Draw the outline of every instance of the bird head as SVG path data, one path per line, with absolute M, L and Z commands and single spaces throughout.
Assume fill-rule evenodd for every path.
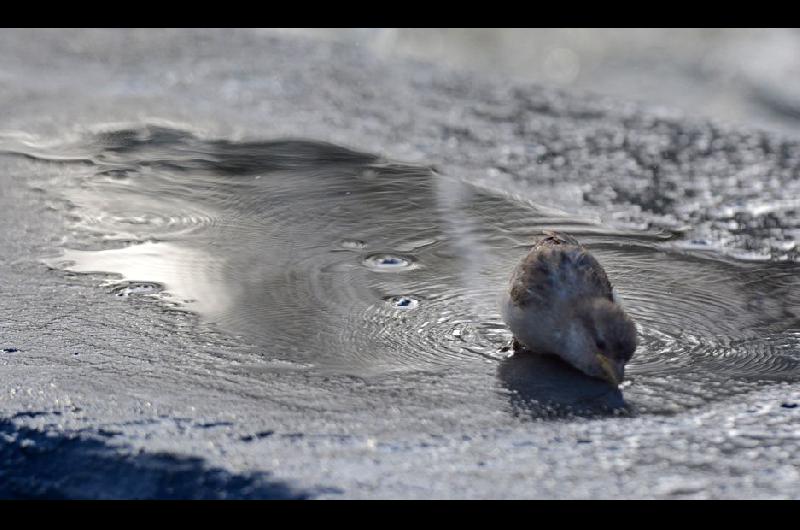
M 615 386 L 623 381 L 625 364 L 632 358 L 637 346 L 636 326 L 619 305 L 605 298 L 580 299 L 574 306 L 575 314 L 574 324 L 571 330 L 570 353 L 571 359 L 576 366 L 589 375 L 607 380 Z

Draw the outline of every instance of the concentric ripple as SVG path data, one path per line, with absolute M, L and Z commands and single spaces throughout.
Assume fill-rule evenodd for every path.
M 373 254 L 365 257 L 363 263 L 368 267 L 377 271 L 385 271 L 389 272 L 413 268 L 416 265 L 413 258 L 398 255 L 388 254 Z
M 499 386 L 517 389 L 520 379 L 507 359 L 511 335 L 500 318 L 496 300 L 515 264 L 542 229 L 560 229 L 574 234 L 594 252 L 607 271 L 639 331 L 639 348 L 629 368 L 625 397 L 641 410 L 672 411 L 749 390 L 768 381 L 800 379 L 800 268 L 796 264 L 739 262 L 679 249 L 659 234 L 623 233 L 569 217 L 529 201 L 476 187 L 422 168 L 394 164 L 328 144 L 307 141 L 241 142 L 202 140 L 185 131 L 146 127 L 92 136 L 63 156 L 90 161 L 85 178 L 68 189 L 73 236 L 70 247 L 101 247 L 101 252 L 67 251 L 74 270 L 115 272 L 128 281 L 155 282 L 215 325 L 258 346 L 266 357 L 308 364 L 316 369 L 361 375 L 409 370 L 465 369 L 495 371 Z
M 384 299 L 393 307 L 399 310 L 411 310 L 416 308 L 419 304 L 419 300 L 411 296 L 391 296 Z

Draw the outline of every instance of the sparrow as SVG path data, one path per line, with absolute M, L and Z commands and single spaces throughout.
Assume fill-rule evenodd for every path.
M 556 355 L 589 376 L 604 379 L 616 387 L 623 381 L 625 364 L 629 362 L 637 347 L 637 337 L 635 324 L 622 308 L 604 269 L 596 259 L 571 235 L 544 230 L 544 235 L 521 260 L 512 273 L 509 286 L 501 298 L 501 312 L 504 320 L 514 335 L 515 350 L 521 346 L 534 353 Z

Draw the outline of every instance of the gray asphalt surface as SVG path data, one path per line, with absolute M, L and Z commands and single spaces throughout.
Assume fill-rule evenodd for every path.
M 59 163 L 46 166 L 18 155 L 0 155 L 0 249 L 0 497 L 360 498 L 797 498 L 800 484 L 800 383 L 768 382 L 761 389 L 667 415 L 541 420 L 520 413 L 488 363 L 482 377 L 454 370 L 365 378 L 323 375 L 268 361 L 250 346 L 207 327 L 194 316 L 145 299 L 113 297 L 101 284 L 104 276 L 75 274 L 49 268 L 40 260 L 59 256 L 62 243 L 76 236 L 66 229 L 70 209 L 59 200 L 58 187 L 74 170 Z M 64 139 L 96 124 L 163 120 L 220 137 L 308 137 L 419 164 L 487 186 L 522 194 L 613 226 L 673 230 L 681 244 L 752 259 L 797 260 L 800 144 L 763 132 L 745 131 L 654 113 L 635 105 L 452 72 L 418 62 L 380 59 L 353 45 L 319 42 L 255 31 L 21 31 L 0 32 L 0 93 L 3 151 L 14 143 Z

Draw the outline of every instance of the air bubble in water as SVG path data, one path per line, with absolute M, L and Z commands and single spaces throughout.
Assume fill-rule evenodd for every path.
M 392 296 L 387 298 L 386 297 L 386 301 L 397 309 L 404 310 L 410 310 L 415 308 L 419 305 L 419 300 L 413 297 L 409 296 Z
M 412 268 L 414 265 L 413 258 L 388 254 L 373 254 L 366 257 L 363 261 L 364 264 L 372 269 L 380 271 L 387 271 L 402 270 Z

